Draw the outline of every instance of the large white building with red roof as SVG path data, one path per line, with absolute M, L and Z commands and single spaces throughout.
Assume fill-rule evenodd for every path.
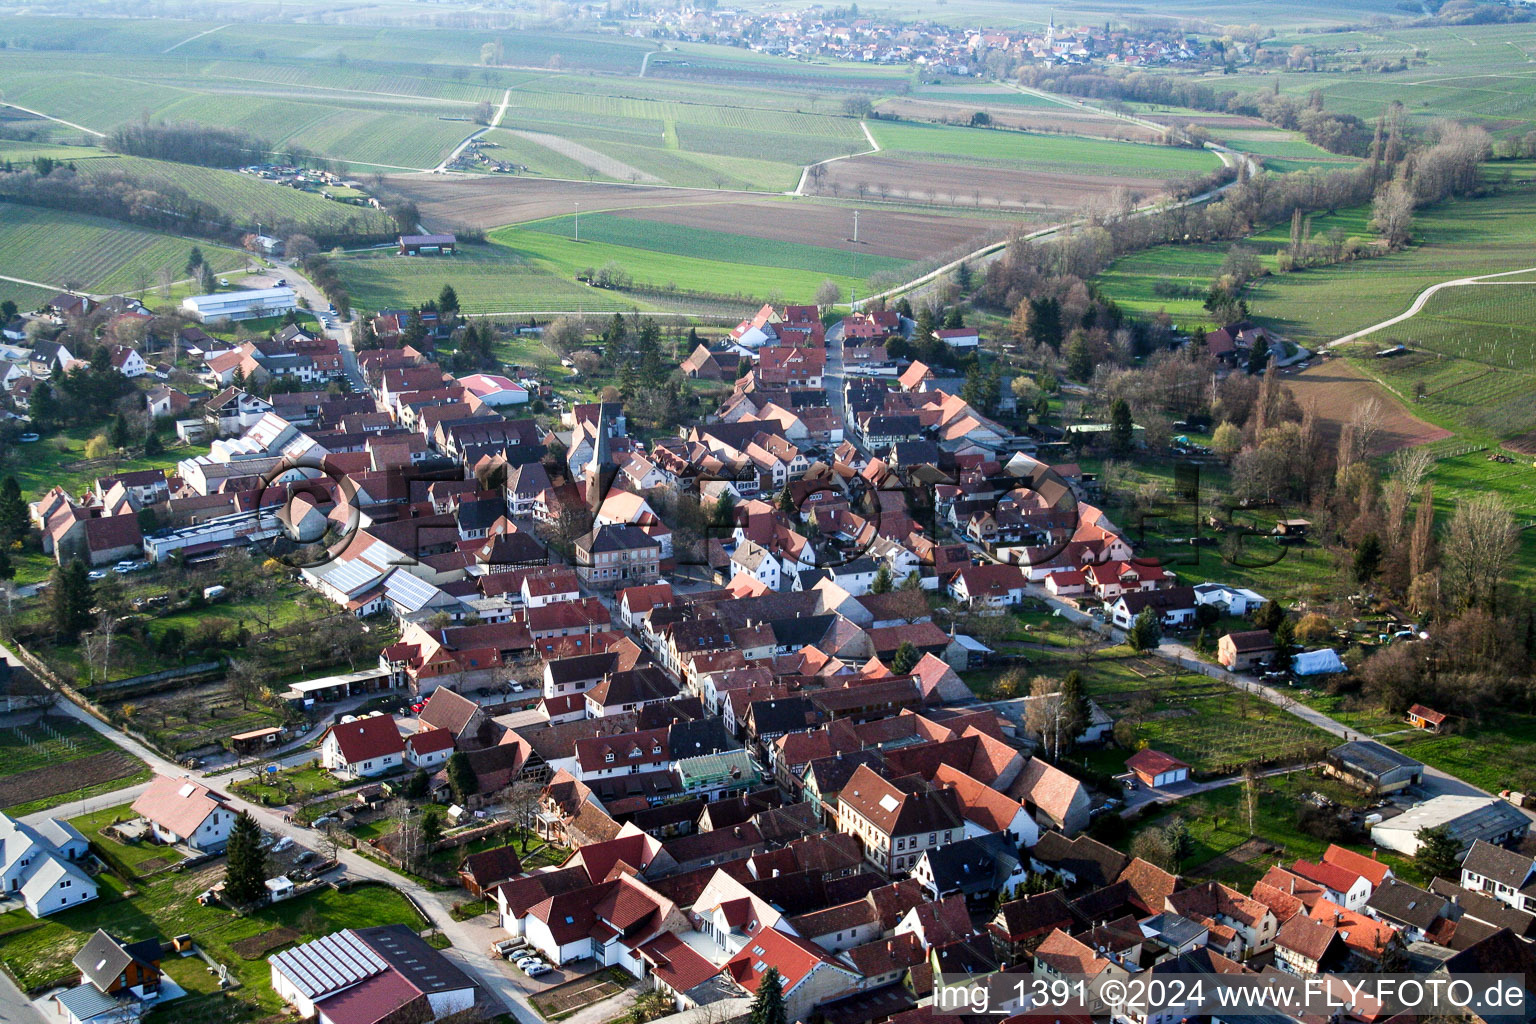
M 345 778 L 359 778 L 373 776 L 399 766 L 404 758 L 406 746 L 391 715 L 377 714 L 371 716 L 337 724 L 328 729 L 322 737 L 320 745 L 322 765 L 336 775 Z

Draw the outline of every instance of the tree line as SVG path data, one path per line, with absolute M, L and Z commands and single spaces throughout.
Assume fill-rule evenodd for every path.
M 32 165 L 17 165 L 0 171 L 0 200 L 100 216 L 156 230 L 167 231 L 238 244 L 256 215 L 248 211 L 227 211 L 195 197 L 172 183 L 117 168 L 85 175 L 66 165 L 53 165 L 44 172 Z M 394 232 L 374 229 L 360 207 L 357 215 L 318 223 L 307 223 L 269 211 L 259 213 L 264 229 L 274 236 L 305 233 L 324 246 L 364 244 L 390 240 Z
M 1024 68 L 1017 77 L 1021 84 L 1053 92 L 1080 97 L 1175 106 L 1204 111 L 1239 114 L 1259 118 L 1286 129 L 1299 131 L 1311 142 L 1334 153 L 1363 157 L 1372 137 L 1371 128 L 1359 117 L 1324 110 L 1322 94 L 1314 90 L 1304 102 L 1277 92 L 1242 93 L 1234 89 L 1221 90 L 1188 78 L 1140 72 L 1120 74 L 1105 69 L 1083 66 Z
M 128 155 L 209 167 L 232 168 L 269 161 L 270 141 L 239 129 L 186 122 L 169 123 L 142 121 L 117 127 L 106 138 L 103 145 L 111 151 Z

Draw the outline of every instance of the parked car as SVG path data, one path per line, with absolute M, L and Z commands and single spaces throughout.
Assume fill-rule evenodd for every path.
M 538 977 L 551 971 L 550 967 L 541 962 L 534 962 L 522 968 L 525 974 L 531 977 Z
M 107 572 L 103 570 L 93 570 L 88 573 L 88 579 L 93 582 L 103 580 L 107 578 Z

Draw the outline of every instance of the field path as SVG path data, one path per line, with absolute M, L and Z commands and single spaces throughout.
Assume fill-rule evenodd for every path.
M 1098 107 L 1074 98 L 1030 87 L 1008 83 L 1002 83 L 1021 93 L 1045 99 L 1061 105 L 1102 116 L 1118 119 L 1151 130 L 1162 136 L 1170 131 L 1169 126 L 1152 121 Z
M 433 173 L 445 173 L 448 166 L 459 157 L 466 148 L 477 139 L 483 136 L 491 129 L 499 126 L 506 112 L 510 99 L 511 90 L 507 88 L 504 92 L 503 99 L 496 113 L 488 126 L 478 129 L 465 138 L 451 153 L 432 170 Z
M 20 111 L 65 125 L 100 138 L 106 138 L 105 133 L 48 114 L 41 111 L 30 109 L 11 102 L 0 101 L 0 105 L 7 106 Z
M 996 258 L 1007 249 L 1010 240 L 991 243 L 902 284 L 858 301 L 857 306 L 879 299 L 889 299 L 912 291 L 937 280 L 963 263 L 971 261 L 989 261 Z M 1052 238 L 1080 224 L 1080 219 L 1045 227 L 1020 236 L 1023 240 L 1032 241 Z M 1254 159 L 1240 153 L 1236 153 L 1209 142 L 1206 147 L 1217 155 L 1226 166 L 1232 166 L 1234 160 L 1245 161 L 1251 172 L 1259 166 Z M 1234 181 L 1181 201 L 1177 206 L 1195 206 L 1214 199 L 1238 183 Z M 1160 201 L 1152 201 L 1132 211 L 1131 216 L 1145 215 L 1166 208 Z
M 619 181 L 628 181 L 633 184 L 663 184 L 660 179 L 619 160 L 568 139 L 546 133 L 513 129 L 508 129 L 511 133 L 576 161 L 597 173 Z
M 227 25 L 220 25 L 196 34 L 173 44 L 161 53 L 167 54 L 186 44 L 208 35 L 219 31 L 231 26 Z
M 787 194 L 797 196 L 804 196 L 813 168 L 826 166 L 835 162 L 850 159 L 857 156 L 867 156 L 881 152 L 882 148 L 875 139 L 865 122 L 861 120 L 858 124 L 871 148 L 863 152 L 837 156 L 804 167 L 799 181 L 795 189 Z
M 64 289 L 58 285 L 28 280 L 4 275 L 0 275 L 0 280 L 41 288 L 47 290 L 63 291 Z
M 1406 311 L 1396 316 L 1338 338 L 1326 344 L 1323 348 L 1331 348 L 1357 340 L 1383 329 L 1410 319 L 1420 312 L 1429 299 L 1439 291 L 1446 288 L 1488 283 L 1523 284 L 1536 284 L 1536 281 L 1526 282 L 1499 282 L 1495 279 L 1522 274 L 1536 272 L 1536 266 L 1516 270 L 1455 279 L 1431 285 L 1420 293 Z

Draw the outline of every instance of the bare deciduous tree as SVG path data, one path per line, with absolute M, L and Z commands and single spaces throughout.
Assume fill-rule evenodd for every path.
M 1487 493 L 1458 501 L 1441 548 L 1444 587 L 1451 599 L 1460 607 L 1495 607 L 1499 586 L 1506 577 L 1517 547 L 1517 530 L 1513 517 L 1501 495 Z

